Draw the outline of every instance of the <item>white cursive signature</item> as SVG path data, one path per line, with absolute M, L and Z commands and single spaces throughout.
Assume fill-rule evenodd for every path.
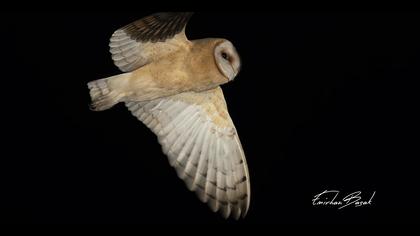
M 317 206 L 338 206 L 338 209 L 341 209 L 351 205 L 353 205 L 356 207 L 364 206 L 368 205 L 372 205 L 372 201 L 377 191 L 373 191 L 368 200 L 363 200 L 362 197 L 362 192 L 358 191 L 351 193 L 347 195 L 342 198 L 338 195 L 340 195 L 340 191 L 336 190 L 326 190 L 318 194 L 316 194 L 312 200 L 312 205 Z

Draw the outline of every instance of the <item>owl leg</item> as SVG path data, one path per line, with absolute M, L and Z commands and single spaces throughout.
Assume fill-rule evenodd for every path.
M 121 101 L 125 94 L 119 92 L 116 88 L 112 88 L 110 85 L 111 80 L 124 79 L 119 76 L 115 76 L 109 78 L 93 81 L 88 83 L 88 87 L 90 90 L 90 95 L 92 100 L 91 109 L 95 111 L 101 111 L 106 110 L 112 107 Z

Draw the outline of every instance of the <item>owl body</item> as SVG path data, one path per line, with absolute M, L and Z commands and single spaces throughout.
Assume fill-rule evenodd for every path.
M 215 88 L 220 85 L 229 82 L 229 79 L 219 71 L 214 54 L 214 49 L 217 45 L 226 41 L 225 39 L 216 39 L 211 38 L 207 39 L 195 40 L 188 44 L 184 44 L 176 49 L 171 48 L 164 57 L 155 56 L 149 63 L 132 72 L 115 77 L 109 79 L 108 84 L 113 91 L 120 93 L 124 100 L 129 101 L 146 101 L 169 96 L 188 91 L 200 92 Z

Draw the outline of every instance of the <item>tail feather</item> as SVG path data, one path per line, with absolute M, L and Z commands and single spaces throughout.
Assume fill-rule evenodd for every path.
M 90 95 L 92 100 L 91 109 L 95 111 L 101 111 L 106 110 L 112 107 L 118 103 L 119 103 L 122 97 L 122 95 L 115 91 L 110 88 L 108 83 L 110 78 L 105 78 L 107 79 L 102 79 L 94 81 L 88 83 L 88 87 L 90 90 Z

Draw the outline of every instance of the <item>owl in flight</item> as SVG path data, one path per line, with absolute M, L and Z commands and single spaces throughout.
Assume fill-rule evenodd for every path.
M 134 115 L 156 134 L 164 152 L 168 157 L 170 163 L 176 170 L 178 175 L 186 184 L 188 188 L 196 193 L 200 200 L 208 204 L 214 212 L 219 211 L 226 219 L 230 216 L 236 219 L 246 216 L 250 202 L 250 186 L 248 170 L 243 150 L 237 132 L 228 112 L 221 85 L 232 81 L 239 72 L 241 63 L 239 56 L 231 42 L 225 39 L 211 38 L 189 41 L 185 34 L 185 27 L 192 14 L 188 12 L 173 12 L 169 13 L 158 13 L 138 20 L 114 32 L 110 40 L 110 51 L 115 64 L 124 73 L 88 83 L 94 111 L 103 111 L 122 101 Z

